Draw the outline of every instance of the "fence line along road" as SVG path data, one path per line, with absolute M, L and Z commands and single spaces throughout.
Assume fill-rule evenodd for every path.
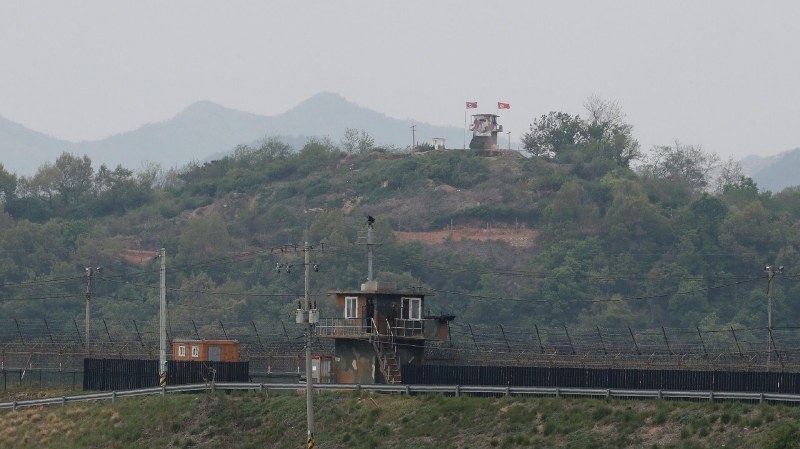
M 735 392 L 646 390 L 534 387 L 478 386 L 443 385 L 375 385 L 347 384 L 315 384 L 313 389 L 321 391 L 361 390 L 366 391 L 404 393 L 440 393 L 456 395 L 471 394 L 533 395 L 559 397 L 582 397 L 636 399 L 681 399 L 714 401 L 718 400 L 765 401 L 787 403 L 800 403 L 800 395 L 773 393 Z M 20 407 L 55 405 L 60 404 L 63 408 L 67 403 L 96 400 L 111 400 L 113 404 L 117 398 L 159 394 L 163 396 L 168 392 L 194 392 L 226 390 L 284 391 L 301 390 L 306 386 L 295 383 L 224 383 L 220 382 L 169 386 L 46 398 L 0 403 L 0 409 L 10 409 L 15 411 Z

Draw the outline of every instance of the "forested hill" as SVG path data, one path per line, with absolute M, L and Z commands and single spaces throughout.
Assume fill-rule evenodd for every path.
M 695 146 L 676 144 L 643 156 L 627 124 L 600 116 L 590 120 L 555 114 L 538 119 L 524 140 L 531 157 L 479 150 L 427 151 L 399 155 L 368 143 L 311 141 L 298 150 L 271 138 L 258 148 L 240 147 L 230 158 L 165 172 L 155 165 L 139 172 L 93 166 L 90 159 L 66 153 L 27 179 L 0 172 L 0 194 L 4 210 L 0 217 L 0 318 L 47 318 L 69 320 L 83 316 L 85 284 L 84 267 L 104 267 L 94 280 L 93 317 L 114 322 L 156 319 L 158 291 L 156 250 L 166 247 L 171 324 L 192 319 L 200 326 L 222 320 L 228 328 L 247 327 L 252 319 L 275 323 L 290 320 L 303 284 L 300 256 L 274 247 L 302 242 L 306 223 L 319 271 L 312 274 L 313 295 L 326 317 L 335 313 L 328 289 L 357 288 L 366 278 L 366 254 L 357 241 L 369 214 L 377 217 L 376 230 L 382 241 L 375 260 L 378 281 L 396 281 L 402 288 L 421 284 L 436 293 L 426 304 L 432 313 L 453 313 L 463 322 L 510 326 L 699 327 L 764 327 L 767 313 L 765 264 L 786 266 L 775 282 L 775 326 L 795 325 L 800 314 L 797 275 L 800 264 L 800 192 L 760 193 L 755 183 L 726 164 L 720 178 L 710 178 L 715 159 Z M 455 231 L 486 232 L 482 238 L 408 241 L 432 231 L 448 234 L 451 221 Z M 295 269 L 275 271 L 275 263 L 293 262 Z M 514 232 L 536 238 L 515 245 Z M 493 241 L 492 232 L 513 237 Z

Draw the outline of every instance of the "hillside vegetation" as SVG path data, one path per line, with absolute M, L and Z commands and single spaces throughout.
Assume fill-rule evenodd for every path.
M 530 157 L 515 157 L 482 149 L 401 153 L 367 144 L 344 151 L 332 141 L 311 139 L 299 150 L 271 137 L 256 147 L 239 146 L 232 156 L 171 171 L 153 165 L 136 172 L 124 168 L 94 167 L 89 158 L 65 153 L 30 177 L 17 177 L 0 169 L 0 315 L 4 318 L 48 318 L 69 320 L 82 317 L 85 291 L 84 267 L 103 266 L 94 283 L 93 317 L 111 322 L 155 320 L 157 306 L 157 260 L 125 256 L 128 250 L 167 250 L 171 322 L 194 320 L 200 328 L 218 319 L 245 328 L 252 319 L 275 323 L 292 317 L 302 286 L 301 259 L 278 246 L 301 243 L 306 224 L 319 271 L 312 274 L 313 297 L 327 317 L 336 313 L 327 289 L 356 288 L 366 279 L 366 256 L 357 239 L 369 214 L 377 218 L 376 230 L 382 242 L 375 259 L 378 280 L 397 282 L 401 288 L 422 285 L 437 292 L 426 304 L 432 314 L 451 313 L 464 323 L 515 326 L 556 326 L 753 328 L 767 325 L 765 264 L 787 267 L 775 283 L 775 326 L 792 326 L 800 316 L 797 276 L 800 259 L 800 191 L 791 188 L 778 193 L 763 192 L 733 164 L 720 165 L 717 157 L 699 147 L 678 142 L 643 153 L 617 107 L 592 98 L 586 118 L 557 113 L 537 119 L 523 139 Z M 455 228 L 525 229 L 537 232 L 532 247 L 515 247 L 501 241 L 448 241 L 433 245 L 398 240 L 393 232 L 443 231 L 452 223 Z M 295 270 L 276 272 L 276 262 L 293 263 Z
M 493 398 L 445 397 L 440 395 L 404 396 L 328 393 L 316 396 L 317 446 L 327 448 L 502 448 L 535 447 L 599 448 L 610 447 L 684 448 L 753 447 L 772 449 L 797 447 L 800 442 L 800 410 L 783 406 L 757 405 L 738 403 L 697 403 L 665 401 L 631 402 L 613 400 L 506 397 Z M 70 404 L 65 408 L 53 407 L 0 412 L 0 446 L 23 448 L 159 447 L 166 448 L 208 447 L 223 448 L 304 447 L 306 427 L 304 395 L 288 394 L 268 397 L 252 393 L 230 395 L 220 394 L 171 394 L 164 397 L 124 398 L 111 405 L 108 401 Z

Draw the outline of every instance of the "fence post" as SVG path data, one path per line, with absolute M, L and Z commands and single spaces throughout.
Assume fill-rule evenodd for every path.
M 567 326 L 564 326 L 565 332 L 566 335 L 571 348 L 572 355 L 576 355 L 576 353 L 570 336 L 568 332 Z
M 66 405 L 66 397 L 64 396 L 62 396 L 61 401 L 61 405 L 63 409 Z
M 639 349 L 638 344 L 635 339 L 634 335 L 631 328 L 629 327 L 628 326 L 629 332 L 630 334 L 636 350 L 638 355 L 641 355 L 641 353 Z
M 459 397 L 460 390 L 460 386 L 458 385 L 456 385 L 455 388 L 455 396 L 458 397 Z

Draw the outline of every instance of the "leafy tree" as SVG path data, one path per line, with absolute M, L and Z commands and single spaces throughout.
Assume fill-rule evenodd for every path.
M 705 293 L 703 290 L 704 286 L 700 283 L 695 281 L 691 282 L 684 281 L 680 283 L 679 292 L 672 296 L 669 300 L 669 310 L 672 321 L 682 327 L 689 327 L 696 326 L 710 311 L 710 306 Z
M 599 212 L 597 206 L 593 206 L 584 188 L 576 182 L 571 181 L 562 185 L 561 189 L 557 192 L 549 211 L 552 215 L 553 224 L 564 230 L 568 230 L 573 233 L 581 230 L 582 227 L 592 223 L 599 217 Z
M 632 161 L 642 157 L 638 141 L 632 135 L 633 126 L 625 122 L 625 115 L 616 101 L 610 102 L 604 100 L 597 96 L 592 95 L 584 102 L 584 106 L 588 113 L 588 117 L 585 122 L 585 132 L 587 141 L 595 146 L 604 156 L 614 160 L 617 164 L 627 167 Z
M 757 185 L 753 179 L 749 177 L 741 176 L 738 182 L 725 185 L 723 189 L 723 197 L 726 202 L 741 208 L 755 201 L 763 201 L 771 197 L 771 192 L 766 192 L 760 193 Z
M 9 200 L 13 199 L 15 195 L 17 187 L 17 178 L 15 174 L 12 174 L 7 171 L 2 163 L 0 163 L 0 203 L 5 203 Z
M 226 224 L 220 215 L 215 213 L 207 217 L 193 217 L 189 219 L 185 231 L 182 232 L 179 244 L 179 253 L 184 259 L 179 262 L 183 263 L 190 263 L 190 261 L 206 259 L 216 257 L 228 248 L 230 239 Z
M 77 203 L 92 189 L 92 177 L 94 171 L 91 164 L 91 159 L 86 155 L 80 157 L 64 151 L 57 159 L 54 166 L 58 171 L 60 175 L 56 181 L 55 187 L 59 194 L 64 205 L 73 204 Z
M 374 147 L 374 139 L 369 134 L 362 130 L 361 135 L 358 142 L 358 152 L 361 154 L 365 154 L 371 152 Z
M 58 193 L 57 184 L 61 175 L 59 170 L 51 162 L 46 162 L 38 168 L 36 173 L 31 177 L 22 176 L 19 180 L 19 190 L 20 196 L 25 197 L 35 198 L 43 202 L 52 210 L 55 205 L 55 200 Z
M 745 177 L 741 167 L 732 156 L 722 164 L 718 175 L 714 180 L 714 193 L 721 196 L 725 191 L 725 186 L 730 185 L 735 185 L 740 182 Z
M 342 147 L 347 153 L 351 154 L 358 151 L 359 143 L 359 131 L 354 128 L 346 128 L 343 136 L 340 141 Z
M 369 153 L 375 147 L 374 140 L 366 131 L 361 130 L 360 135 L 358 130 L 354 128 L 346 128 L 344 134 L 344 135 L 340 141 L 342 147 L 347 153 L 352 154 L 354 153 L 363 154 Z
M 702 191 L 709 186 L 712 173 L 719 165 L 719 157 L 714 153 L 707 153 L 698 145 L 685 145 L 676 140 L 674 146 L 656 146 L 651 151 L 651 155 L 638 171 L 644 175 L 676 181 L 685 182 L 696 192 Z
M 564 147 L 576 145 L 583 142 L 584 124 L 578 115 L 574 116 L 561 112 L 552 111 L 547 115 L 543 115 L 531 124 L 529 132 L 525 133 L 522 138 L 523 147 L 530 154 L 534 156 L 540 156 L 559 153 Z

